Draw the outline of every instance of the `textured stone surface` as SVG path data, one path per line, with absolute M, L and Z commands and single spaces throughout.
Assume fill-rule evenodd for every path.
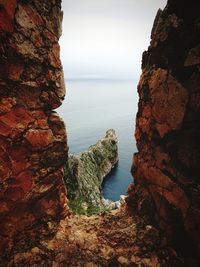
M 0 2 L 1 6 L 0 17 L 0 32 L 4 33 L 5 32 L 11 32 L 13 31 L 14 21 L 14 15 L 17 3 L 16 2 L 18 1 L 14 0 L 10 0 L 10 1 L 5 0 L 1 0 Z
M 138 91 L 140 99 L 135 136 L 137 141 L 138 152 L 134 157 L 133 165 L 134 185 L 129 186 L 127 203 L 136 209 L 142 214 L 146 214 L 168 234 L 169 239 L 184 256 L 196 257 L 200 250 L 200 183 L 199 179 L 200 167 L 200 144 L 199 140 L 200 132 L 200 70 L 199 51 L 200 29 L 199 2 L 194 0 L 190 2 L 175 0 L 168 2 L 167 6 L 163 11 L 159 10 L 154 23 L 151 44 L 147 51 L 143 53 L 142 73 L 138 87 Z
M 60 221 L 69 214 L 66 204 L 66 194 L 63 182 L 63 166 L 67 159 L 67 148 L 64 124 L 58 116 L 52 110 L 61 105 L 65 93 L 62 69 L 59 57 L 58 35 L 47 22 L 47 19 L 57 21 L 56 28 L 60 28 L 58 24 L 62 17 L 60 1 L 48 1 L 48 14 L 44 9 L 45 3 L 38 6 L 38 1 L 8 1 L 0 0 L 0 7 L 0 124 L 0 254 L 0 266 L 7 266 L 7 262 L 17 258 L 20 253 L 24 255 L 34 255 L 40 246 L 41 256 L 47 249 L 43 242 L 54 236 L 56 232 Z M 12 266 L 32 266 L 28 260 L 26 263 Z M 38 266 L 43 266 L 41 261 Z
M 66 185 L 68 189 L 68 194 L 69 200 L 73 200 L 77 199 L 82 200 L 85 204 L 92 205 L 98 207 L 104 206 L 102 201 L 103 195 L 102 197 L 101 186 L 104 177 L 108 174 L 118 161 L 118 154 L 117 137 L 115 131 L 112 129 L 107 131 L 105 136 L 101 139 L 94 145 L 90 146 L 88 150 L 84 152 L 79 155 L 69 155 L 68 164 L 66 167 L 65 179 Z
M 97 215 L 89 217 L 83 216 L 71 216 L 67 221 L 63 220 L 60 225 L 59 230 L 54 238 L 48 241 L 42 243 L 48 249 L 45 253 L 40 246 L 35 245 L 32 250 L 26 253 L 22 252 L 15 254 L 10 263 L 13 266 L 36 266 L 75 267 L 107 267 L 111 266 L 116 267 L 137 267 L 141 266 L 148 267 L 183 267 L 181 260 L 177 258 L 176 253 L 172 248 L 166 246 L 166 242 L 165 237 L 161 236 L 158 229 L 148 224 L 142 219 L 137 216 L 132 217 L 124 208 L 107 214 Z
M 131 266 L 174 267 L 183 266 L 174 249 L 169 247 L 164 234 L 145 220 L 132 213 L 128 213 L 125 207 L 112 213 L 89 217 L 71 217 L 67 205 L 66 194 L 63 181 L 63 166 L 67 159 L 67 149 L 65 128 L 63 122 L 53 110 L 60 106 L 65 95 L 63 76 L 59 55 L 58 39 L 60 38 L 62 14 L 59 0 L 40 1 L 36 0 L 27 1 L 21 0 L 0 0 L 0 208 L 0 266 L 51 266 L 55 267 L 78 266 Z M 199 202 L 200 204 L 198 179 L 199 167 L 199 109 L 200 105 L 199 86 L 199 10 L 192 0 L 188 5 L 182 1 L 172 0 L 164 12 L 159 11 L 153 28 L 151 46 L 143 58 L 143 68 L 144 72 L 139 85 L 140 100 L 136 134 L 139 152 L 134 159 L 136 186 L 129 186 L 127 202 L 145 215 L 149 214 L 153 222 L 159 218 L 160 226 L 180 244 L 188 244 L 186 256 L 195 250 L 199 243 Z

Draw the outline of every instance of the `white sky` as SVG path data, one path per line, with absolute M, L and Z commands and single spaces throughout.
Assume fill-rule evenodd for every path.
M 150 41 L 150 35 L 153 23 L 157 10 L 165 7 L 167 0 L 62 0 L 62 5 L 64 13 L 63 28 L 63 33 L 60 40 L 61 50 L 61 57 L 64 69 L 65 78 L 70 79 L 94 78 L 113 79 L 138 79 L 140 73 L 142 52 L 147 49 Z

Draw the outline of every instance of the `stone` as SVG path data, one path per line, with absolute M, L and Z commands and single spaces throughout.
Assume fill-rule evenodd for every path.
M 13 40 L 14 39 L 11 43 L 11 47 L 13 47 L 19 54 L 25 58 L 33 59 L 38 61 L 43 62 L 44 61 L 44 57 L 42 57 L 37 49 L 33 43 L 29 40 L 24 38 L 24 36 L 18 33 L 13 36 Z M 19 39 L 22 39 L 20 42 Z
M 199 105 L 200 101 L 199 78 L 199 18 L 197 1 L 186 2 L 175 0 L 168 2 L 164 10 L 159 10 L 155 19 L 152 31 L 150 45 L 143 55 L 142 66 L 142 72 L 138 86 L 139 100 L 139 108 L 136 121 L 136 129 L 135 133 L 138 151 L 134 156 L 132 170 L 134 178 L 134 184 L 128 190 L 126 201 L 131 209 L 149 218 L 150 222 L 162 229 L 167 237 L 167 242 L 173 244 L 178 252 L 183 255 L 187 251 L 191 258 L 198 258 L 200 242 L 196 237 L 198 232 L 196 225 L 199 220 L 199 215 L 194 219 L 192 211 L 199 211 L 199 201 L 197 197 L 199 184 L 199 158 L 200 153 L 199 138 L 199 124 L 200 112 Z M 158 262 L 155 257 L 152 262 Z M 158 265 L 162 266 L 163 260 Z M 149 260 L 145 264 L 150 265 Z
M 17 176 L 16 177 L 16 178 L 13 184 L 13 187 L 20 187 L 24 192 L 29 193 L 30 191 L 33 187 L 34 177 L 32 172 L 27 170 L 23 172 L 22 172 Z
M 56 68 L 57 68 L 61 67 L 60 56 L 60 48 L 58 44 L 54 44 L 52 48 L 51 53 L 50 51 L 48 58 L 49 56 L 49 61 L 52 66 Z
M 58 40 L 56 36 L 49 31 L 48 30 L 44 30 L 43 33 L 43 35 L 51 41 L 52 40 L 54 41 L 52 42 L 57 42 L 57 40 Z
M 155 118 L 156 122 L 157 129 L 161 137 L 162 137 L 171 130 L 175 130 L 180 127 L 183 120 L 185 110 L 188 100 L 187 93 L 186 89 L 164 70 L 159 69 L 155 71 L 157 72 L 153 72 L 149 82 L 149 86 L 151 94 L 152 101 L 154 105 L 152 109 L 153 111 L 153 117 Z
M 30 156 L 30 152 L 26 146 L 12 145 L 14 146 L 9 147 L 8 151 L 10 156 L 13 159 L 11 160 L 19 161 L 23 161 L 27 159 L 27 161 Z
M 36 47 L 43 47 L 44 45 L 44 43 L 41 35 L 40 32 L 36 31 L 33 31 L 31 35 L 31 39 L 33 43 L 34 43 Z
M 68 195 L 69 199 L 74 200 L 86 202 L 90 205 L 101 207 L 105 205 L 114 208 L 115 204 L 108 201 L 102 199 L 101 186 L 104 177 L 108 174 L 118 161 L 118 155 L 117 138 L 114 130 L 111 129 L 106 132 L 106 136 L 100 140 L 94 145 L 89 147 L 88 151 L 84 152 L 77 156 L 70 155 L 68 160 L 68 164 L 66 167 L 65 179 L 66 185 L 68 189 Z
M 0 32 L 3 31 L 8 32 L 12 32 L 13 30 L 14 25 L 13 23 L 15 10 L 17 5 L 16 0 L 12 0 L 8 1 L 4 0 L 1 0 L 0 5 L 1 3 L 0 18 Z
M 0 159 L 0 173 L 2 181 L 6 180 L 10 177 L 11 173 L 11 163 L 8 158 L 2 158 L 4 159 Z
M 22 27 L 28 29 L 34 29 L 34 28 L 42 25 L 43 24 L 43 20 L 41 16 L 39 14 L 31 5 L 23 4 L 19 4 L 18 7 L 16 14 L 16 22 Z
M 2 98 L 0 102 L 0 112 L 2 113 L 6 113 L 10 111 L 11 111 L 12 107 L 16 104 L 16 98 L 8 97 L 10 98 Z
M 22 64 L 18 63 L 7 62 L 5 65 L 6 73 L 9 79 L 15 81 L 19 80 L 21 75 L 23 72 L 24 68 Z
M 27 111 L 24 107 L 19 105 L 20 106 L 17 106 L 13 107 L 11 111 L 6 113 L 7 114 L 0 115 L 1 124 L 0 125 L 0 130 L 4 136 L 5 135 L 16 136 L 20 134 L 33 120 L 29 111 Z
M 184 64 L 185 67 L 191 67 L 189 66 L 199 65 L 200 63 L 200 45 L 197 45 L 197 46 L 191 49 L 188 54 Z
M 60 106 L 64 96 L 63 75 L 59 60 L 58 37 L 48 30 L 46 24 L 51 24 L 54 29 L 59 24 L 53 25 L 57 18 L 57 14 L 61 14 L 61 2 L 53 0 L 44 2 L 38 1 L 42 7 L 48 3 L 49 13 L 44 15 L 43 8 L 39 9 L 35 1 L 0 0 L 0 124 L 0 229 L 0 266 L 31 266 L 50 265 L 54 261 L 48 259 L 52 248 L 47 246 L 47 253 L 40 249 L 49 238 L 55 237 L 60 223 L 64 218 L 68 218 L 70 214 L 67 204 L 66 191 L 63 181 L 63 168 L 68 156 L 66 133 L 62 120 L 57 115 L 52 116 L 52 109 Z M 50 67 L 48 59 L 49 49 L 53 48 L 55 68 Z M 42 101 L 41 95 L 43 91 L 47 91 L 49 97 Z
M 118 262 L 121 264 L 128 264 L 128 259 L 124 258 L 126 257 L 121 256 L 118 258 Z
M 53 142 L 53 135 L 51 130 L 50 129 L 46 130 L 42 130 L 34 129 L 36 130 L 31 129 L 26 133 L 25 137 L 28 142 L 34 147 L 39 148 L 48 146 L 49 144 Z

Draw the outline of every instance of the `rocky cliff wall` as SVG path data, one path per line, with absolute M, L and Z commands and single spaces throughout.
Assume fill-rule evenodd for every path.
M 102 208 L 109 208 L 109 201 L 105 202 L 102 193 L 102 186 L 103 178 L 108 175 L 111 170 L 117 163 L 119 159 L 118 156 L 118 142 L 115 130 L 111 129 L 107 131 L 105 136 L 101 139 L 94 145 L 91 145 L 87 151 L 83 152 L 79 155 L 69 155 L 68 160 L 68 164 L 66 165 L 64 178 L 68 192 L 69 205 L 71 208 L 74 202 L 74 211 L 76 211 L 76 206 L 81 208 L 82 207 L 83 211 L 93 209 L 98 211 Z M 114 202 L 110 202 L 110 208 L 113 203 L 113 208 L 115 207 Z M 82 206 L 85 206 L 84 210 Z
M 65 128 L 63 122 L 53 110 L 61 105 L 65 93 L 62 68 L 59 56 L 59 47 L 58 42 L 61 32 L 61 23 L 62 19 L 61 4 L 59 0 L 40 1 L 36 0 L 29 1 L 15 0 L 0 0 L 0 254 L 0 266 L 7 266 L 5 262 L 18 260 L 20 253 L 22 262 L 18 266 L 32 266 L 31 261 L 23 262 L 23 258 L 29 258 L 31 249 L 35 259 L 44 254 L 37 251 L 46 251 L 44 241 L 53 236 L 61 219 L 67 216 L 68 212 L 66 205 L 66 195 L 63 180 L 63 166 L 67 158 L 67 149 Z M 48 257 L 45 256 L 45 262 L 48 266 Z M 42 257 L 39 262 L 42 266 Z
M 134 185 L 130 186 L 127 201 L 130 206 L 134 206 L 138 211 L 150 217 L 167 233 L 169 238 L 184 255 L 198 253 L 200 247 L 200 138 L 200 24 L 199 1 L 191 0 L 192 1 L 169 0 L 165 9 L 158 11 L 151 34 L 151 43 L 147 51 L 143 53 L 142 68 L 142 74 L 138 85 L 139 103 L 135 136 L 137 141 L 138 153 L 134 155 L 133 167 Z

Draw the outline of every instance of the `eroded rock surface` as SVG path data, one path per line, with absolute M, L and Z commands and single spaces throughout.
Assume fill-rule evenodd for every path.
M 0 266 L 48 266 L 58 267 L 75 266 L 106 266 L 179 267 L 183 263 L 177 256 L 175 250 L 169 246 L 164 234 L 148 220 L 142 218 L 124 207 L 114 212 L 89 217 L 83 216 L 77 217 L 69 214 L 63 180 L 63 166 L 67 159 L 67 149 L 65 128 L 63 122 L 53 110 L 61 104 L 65 94 L 62 69 L 60 61 L 58 39 L 61 33 L 62 12 L 59 0 L 38 1 L 10 0 L 0 0 L 0 152 Z M 153 223 L 157 221 L 167 234 L 180 244 L 188 244 L 188 255 L 198 249 L 199 243 L 199 145 L 198 141 L 199 131 L 199 13 L 197 1 L 180 1 L 174 0 L 168 2 L 168 8 L 159 12 L 153 29 L 151 46 L 143 58 L 143 73 L 139 86 L 140 100 L 136 135 L 139 152 L 136 156 L 134 165 L 136 182 L 136 186 L 129 189 L 128 203 L 144 214 L 152 215 Z
M 61 6 L 60 1 L 46 1 L 42 6 L 38 0 L 31 1 L 1 0 L 0 5 L 0 266 L 6 267 L 8 263 L 20 253 L 31 253 L 35 246 L 40 246 L 41 251 L 45 250 L 42 242 L 53 236 L 57 231 L 59 221 L 68 216 L 68 210 L 66 204 L 66 194 L 63 182 L 63 166 L 67 159 L 67 149 L 65 128 L 63 122 L 53 110 L 61 105 L 65 92 L 62 69 L 60 61 L 58 40 L 60 35 L 57 25 L 62 18 Z M 32 266 L 28 264 L 18 266 Z
M 130 206 L 134 206 L 142 214 L 147 214 L 161 227 L 183 255 L 196 257 L 200 250 L 200 183 L 199 179 L 200 169 L 200 144 L 199 140 L 200 132 L 200 70 L 199 53 L 200 27 L 199 2 L 194 0 L 189 2 L 185 1 L 174 0 L 168 2 L 167 6 L 163 11 L 159 10 L 153 26 L 151 45 L 143 55 L 142 68 L 142 73 L 138 87 L 140 99 L 135 136 L 137 141 L 138 153 L 134 156 L 133 169 L 135 185 L 130 186 L 128 202 Z
M 77 200 L 77 205 L 85 204 L 87 210 L 87 206 L 101 207 L 105 206 L 102 200 L 103 198 L 101 190 L 101 186 L 103 179 L 111 170 L 118 162 L 118 154 L 117 137 L 115 132 L 112 128 L 106 132 L 105 137 L 101 139 L 94 145 L 90 146 L 88 150 L 84 152 L 79 155 L 69 155 L 68 161 L 68 165 L 66 167 L 65 178 L 66 186 L 68 189 L 68 196 L 69 200 L 74 202 L 75 206 Z
M 30 253 L 18 253 L 14 258 L 10 265 L 17 266 L 35 266 L 72 267 L 141 267 L 180 267 L 184 265 L 181 260 L 177 258 L 176 253 L 172 248 L 166 246 L 166 239 L 160 234 L 159 230 L 154 227 L 135 215 L 129 214 L 123 207 L 122 209 L 99 215 L 94 215 L 90 217 L 83 216 L 73 216 L 67 220 L 61 222 L 59 230 L 53 239 L 43 243 L 46 248 L 46 252 L 42 251 L 40 247 L 34 247 Z

